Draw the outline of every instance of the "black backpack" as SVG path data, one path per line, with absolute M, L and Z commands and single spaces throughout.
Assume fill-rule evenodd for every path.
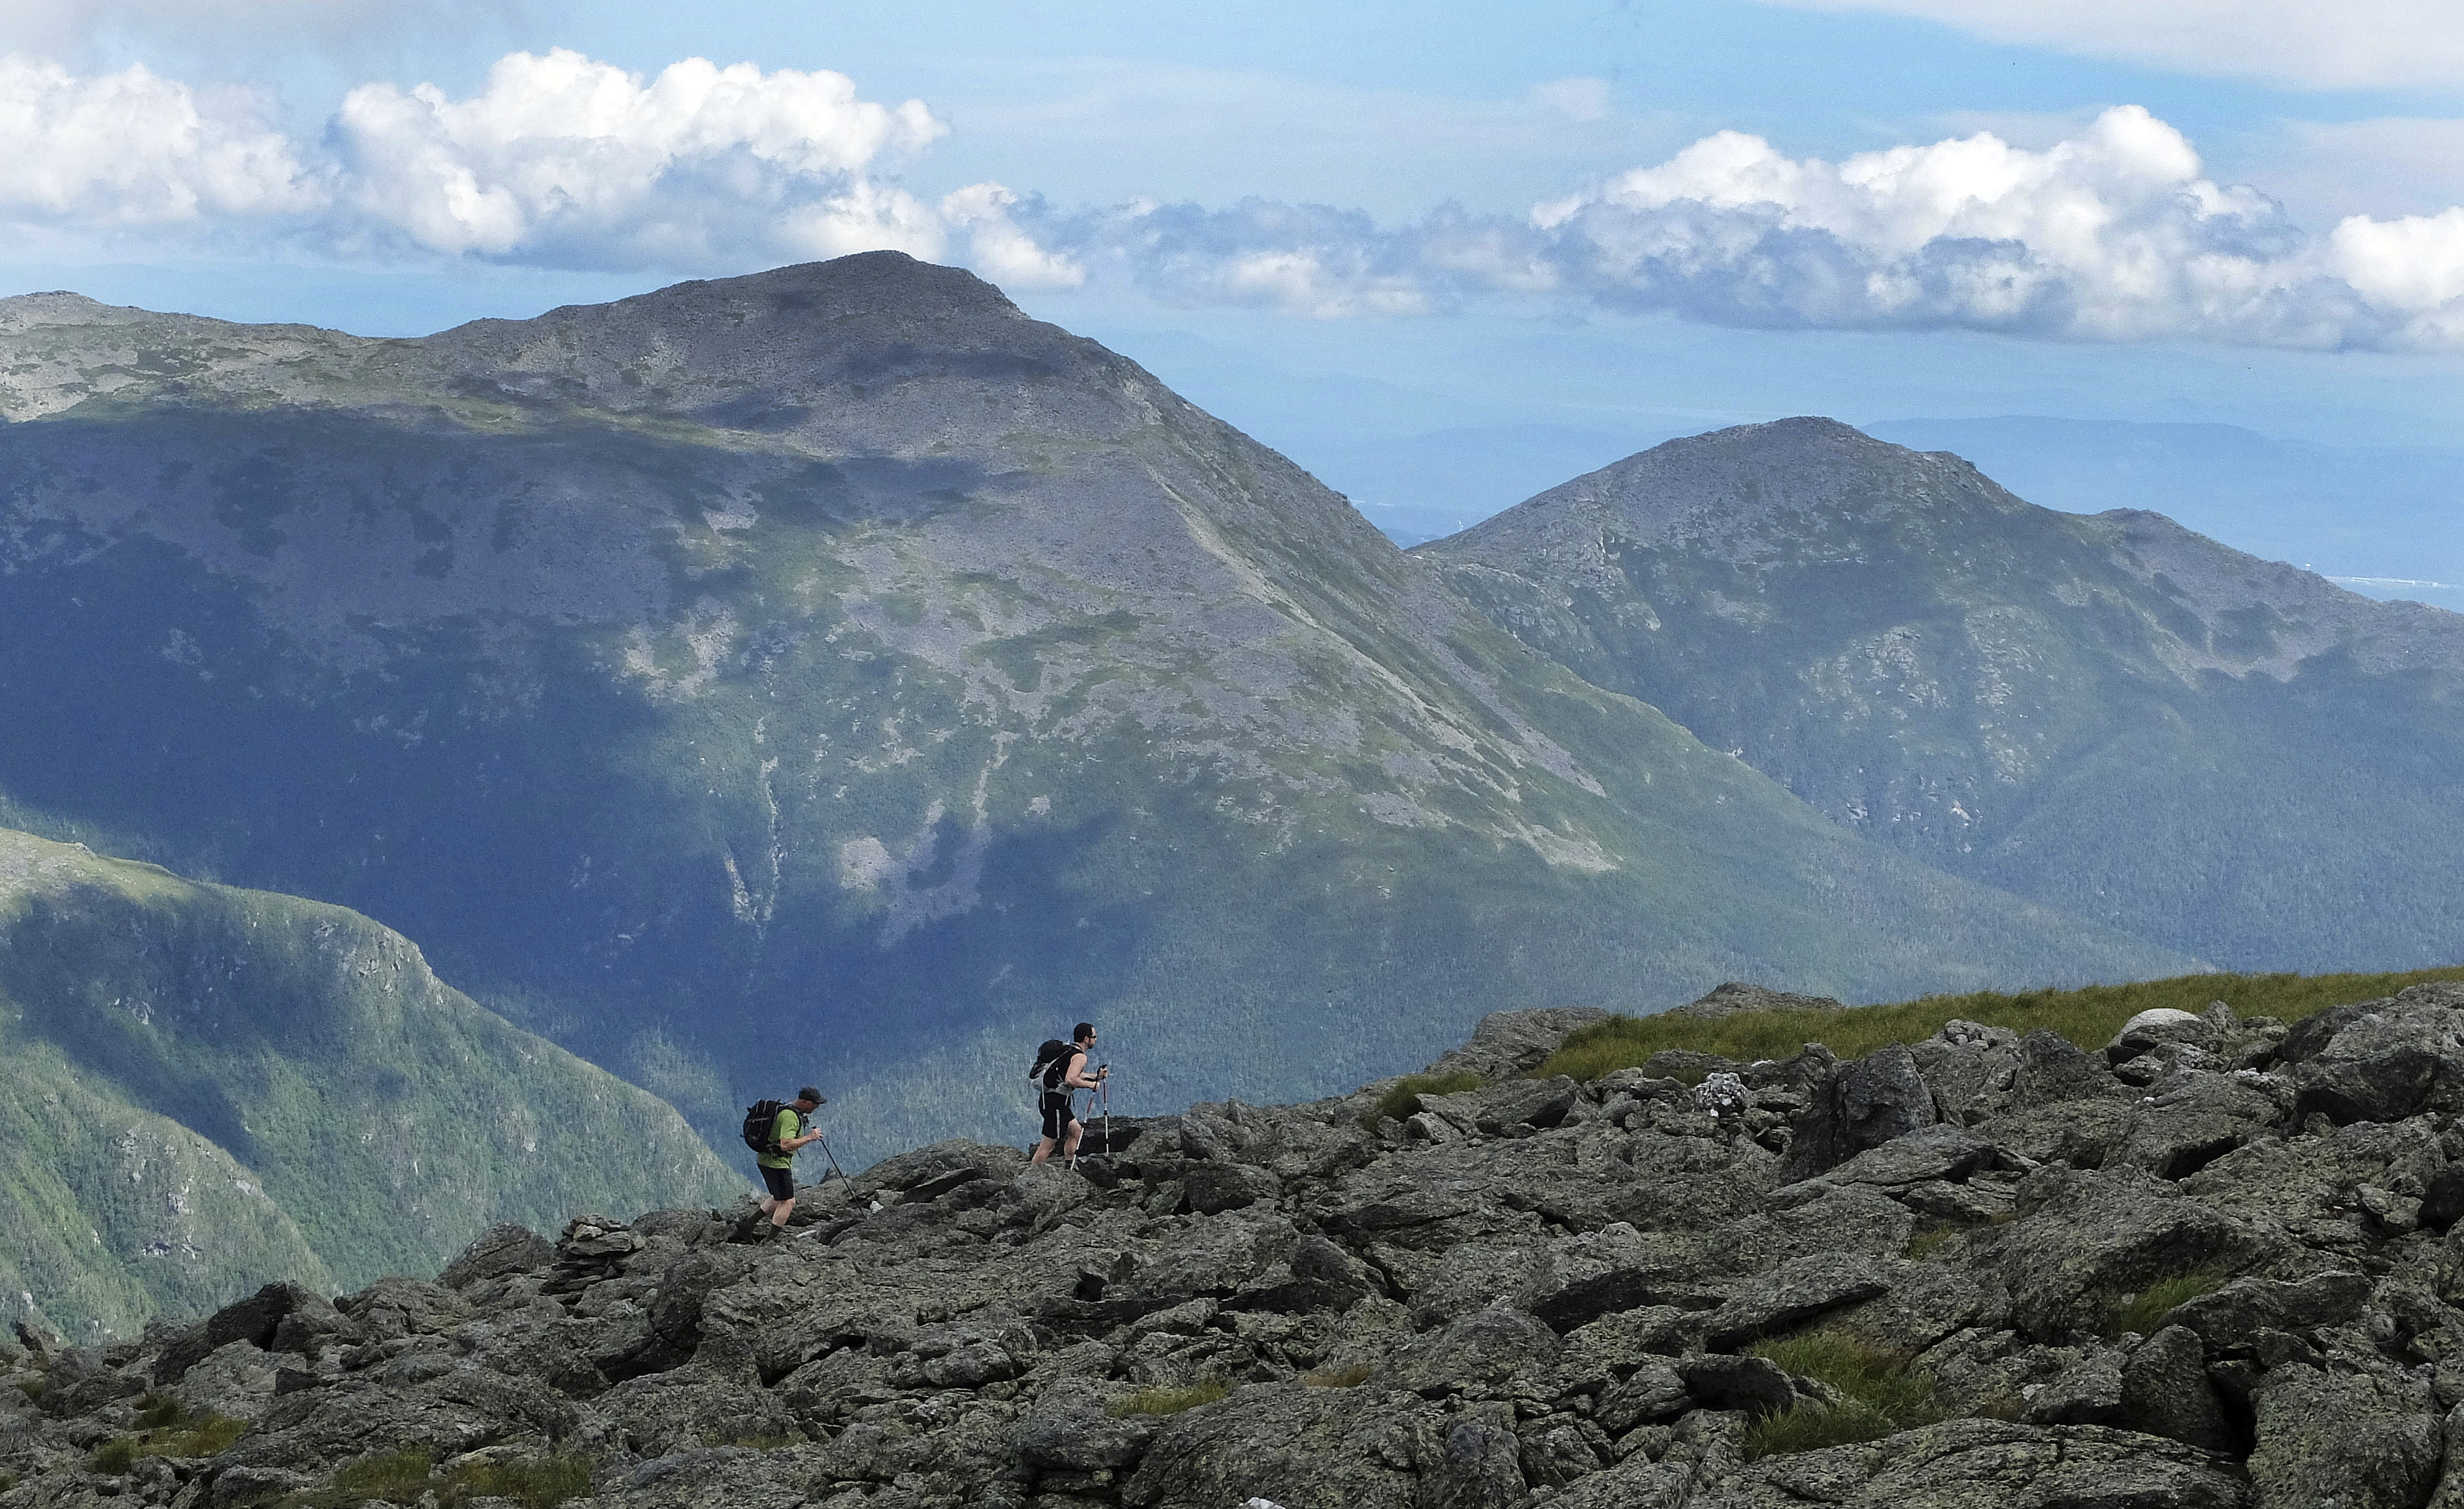
M 775 1138 L 777 1116 L 785 1107 L 785 1103 L 764 1099 L 747 1108 L 742 1128 L 742 1139 L 757 1153 L 775 1154 L 781 1151 Z
M 1062 1039 L 1046 1039 L 1039 1049 L 1027 1078 L 1038 1083 L 1047 1091 L 1057 1090 L 1072 1055 L 1078 1051 L 1076 1043 Z

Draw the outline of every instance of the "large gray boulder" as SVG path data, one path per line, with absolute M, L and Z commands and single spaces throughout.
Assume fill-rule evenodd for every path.
M 1557 1334 L 1533 1315 L 1500 1304 L 1470 1313 L 1419 1337 L 1401 1349 L 1375 1380 L 1389 1387 L 1432 1396 L 1454 1390 L 1503 1384 L 1528 1369 L 1543 1369 L 1552 1364 L 1560 1348 Z
M 2277 1050 L 2279 1060 L 2290 1066 L 2299 1090 L 2300 1114 L 2320 1113 L 2338 1123 L 2396 1121 L 2424 1109 L 2452 1111 L 2464 1105 L 2464 988 L 2449 985 L 2413 986 L 2393 998 L 2331 1007 L 2296 1025 Z
M 2220 1456 L 2238 1455 L 2247 1448 L 2207 1372 L 2206 1349 L 2198 1333 L 2175 1323 L 2147 1338 L 2122 1361 L 2120 1392 L 2114 1423 L 2173 1439 Z
M 1442 1055 L 1428 1071 L 1440 1075 L 1470 1071 L 1495 1081 L 1538 1067 L 1578 1028 L 1608 1017 L 1607 1011 L 1585 1007 L 1550 1007 L 1493 1012 L 1480 1019 L 1467 1042 Z
M 1859 1060 L 1838 1065 L 1815 1090 L 1812 1104 L 1795 1121 L 1788 1148 L 1774 1176 L 1781 1185 L 1820 1173 L 1863 1152 L 1939 1121 L 1932 1096 L 1908 1047 L 1894 1043 Z
M 2226 1464 L 2176 1443 L 2097 1426 L 2039 1426 L 1991 1420 L 1961 1420 L 1903 1432 L 1876 1443 L 1771 1458 L 1744 1470 L 1733 1483 L 1692 1498 L 1685 1509 L 1797 1509 L 1808 1503 L 1853 1505 L 1857 1509 L 2249 1509 L 2249 1492 Z M 1682 1499 L 1634 1499 L 1675 1509 Z
M 2421 1509 L 2436 1483 L 2444 1447 L 2442 1417 L 2426 1384 L 2380 1375 L 2341 1374 L 2294 1364 L 2269 1370 L 2255 1392 L 2257 1441 L 2248 1466 L 2260 1509 Z
M 1972 1248 L 2010 1292 L 2013 1323 L 2037 1340 L 2056 1342 L 2101 1333 L 2120 1305 L 2150 1285 L 2215 1267 L 2243 1267 L 2266 1248 L 2261 1238 L 2240 1223 L 2182 1196 L 2172 1185 L 2138 1170 L 2088 1170 L 2048 1168 L 2021 1186 L 2023 1218 L 1971 1237 Z
M 1421 1509 L 1424 1478 L 1485 1478 L 1485 1454 L 1459 1464 L 1448 1461 L 1448 1416 L 1413 1394 L 1372 1388 L 1310 1388 L 1298 1385 L 1262 1385 L 1235 1389 L 1227 1398 L 1176 1414 L 1158 1431 L 1134 1475 L 1121 1487 L 1121 1501 L 1132 1509 L 1219 1509 L 1257 1497 L 1287 1505 L 1338 1505 L 1345 1509 Z
M 1749 1013 L 1791 1011 L 1837 1012 L 1846 1010 L 1844 1003 L 1834 997 L 1778 991 L 1748 983 L 1731 981 L 1721 984 L 1701 997 L 1664 1013 L 1667 1017 L 1714 1020 Z

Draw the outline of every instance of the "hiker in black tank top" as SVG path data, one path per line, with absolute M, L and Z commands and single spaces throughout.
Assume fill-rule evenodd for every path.
M 1036 1164 L 1046 1162 L 1057 1147 L 1066 1160 L 1074 1158 L 1084 1130 L 1074 1114 L 1074 1090 L 1095 1088 L 1106 1075 L 1105 1069 L 1089 1073 L 1088 1060 L 1098 1038 L 1091 1023 L 1077 1023 L 1071 1040 L 1058 1051 L 1040 1058 L 1032 1073 L 1040 1087 L 1039 1105 L 1042 1117 L 1042 1137 L 1030 1160 Z

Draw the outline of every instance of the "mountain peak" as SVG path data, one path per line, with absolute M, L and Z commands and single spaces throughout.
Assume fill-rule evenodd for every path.
M 607 304 L 561 307 L 530 320 L 478 320 L 403 346 L 402 358 L 425 379 L 481 387 L 524 403 L 668 414 L 720 427 L 775 433 L 851 421 L 856 409 L 926 384 L 938 396 L 911 395 L 929 405 L 1016 405 L 1039 380 L 1086 373 L 1098 363 L 1120 362 L 1096 344 L 1028 317 L 996 288 L 963 270 L 923 262 L 898 252 L 875 252 L 724 279 L 686 282 Z
M 1595 538 L 1610 533 L 1652 540 L 1683 537 L 1710 542 L 1766 529 L 1784 517 L 1840 515 L 1875 518 L 1908 513 L 1985 508 L 2000 514 L 2028 507 L 1950 453 L 1911 451 L 1825 416 L 1798 416 L 1672 440 L 1551 489 L 1431 550 L 1430 554 L 1476 557 L 1496 548 L 1568 530 Z
M 819 318 L 834 321 L 888 318 L 904 321 L 975 317 L 1023 321 L 1026 317 L 996 287 L 963 269 L 924 262 L 901 252 L 878 250 L 818 262 L 794 264 L 734 277 L 688 281 L 605 304 L 562 306 L 530 321 L 481 320 L 457 328 L 462 331 L 581 322 L 616 327 L 639 320 L 691 326 L 715 318 L 734 324 L 765 318 Z

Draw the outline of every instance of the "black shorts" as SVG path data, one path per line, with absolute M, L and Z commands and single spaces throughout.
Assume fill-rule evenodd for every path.
M 759 1170 L 763 1182 L 771 1196 L 779 1200 L 792 1200 L 796 1194 L 796 1186 L 791 1170 L 760 1166 Z
M 1047 1094 L 1042 1097 L 1043 1137 L 1057 1141 L 1064 1136 L 1067 1127 L 1075 1123 L 1074 1109 L 1068 1097 Z

